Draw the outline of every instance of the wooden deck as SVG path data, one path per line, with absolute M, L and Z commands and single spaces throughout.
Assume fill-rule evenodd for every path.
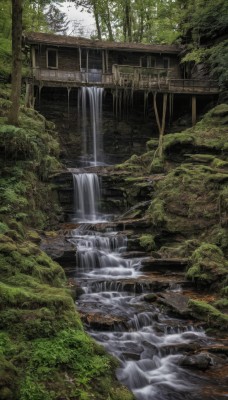
M 219 92 L 219 87 L 216 81 L 211 80 L 181 79 L 175 78 L 172 73 L 172 69 L 156 68 L 144 68 L 137 66 L 136 67 L 124 65 L 124 66 L 113 65 L 112 69 L 112 73 L 104 73 L 100 70 L 65 71 L 56 69 L 43 69 L 37 68 L 33 70 L 33 81 L 35 85 L 51 87 L 69 87 L 67 88 L 86 86 L 95 86 L 114 89 L 115 88 L 119 88 L 143 91 L 153 91 L 165 93 L 208 94 L 215 94 Z

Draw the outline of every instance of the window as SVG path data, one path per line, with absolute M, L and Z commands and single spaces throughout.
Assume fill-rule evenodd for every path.
M 169 58 L 165 57 L 167 58 L 163 58 L 163 68 L 164 68 L 168 69 L 170 65 L 170 61 Z
M 151 56 L 147 56 L 147 67 L 154 68 L 156 67 L 156 58 Z
M 152 56 L 145 56 L 140 58 L 140 65 L 141 67 L 154 68 L 156 67 L 156 58 Z
M 58 68 L 58 54 L 57 50 L 53 49 L 47 49 L 47 68 L 56 69 Z

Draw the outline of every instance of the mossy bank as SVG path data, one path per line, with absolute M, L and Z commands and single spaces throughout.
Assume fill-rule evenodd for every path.
M 102 347 L 98 346 L 84 331 L 73 300 L 66 286 L 65 274 L 61 267 L 40 250 L 39 246 L 41 230 L 54 228 L 62 217 L 55 190 L 49 178 L 62 168 L 58 160 L 59 150 L 58 136 L 54 129 L 54 125 L 46 120 L 34 110 L 21 107 L 18 127 L 6 125 L 7 112 L 10 104 L 8 86 L 1 86 L 0 91 L 1 112 L 0 117 L 0 135 L 1 139 L 0 152 L 1 175 L 0 180 L 1 187 L 0 228 L 0 330 L 0 400 L 28 400 L 81 399 L 86 400 L 97 399 L 129 400 L 134 397 L 116 381 L 114 372 L 117 365 L 115 360 L 106 354 Z
M 199 291 L 216 293 L 217 299 L 210 304 L 190 301 L 189 306 L 192 310 L 192 315 L 207 323 L 208 327 L 214 327 L 220 331 L 226 331 L 228 324 L 227 310 L 228 234 L 227 225 L 228 171 L 227 154 L 228 128 L 228 105 L 220 104 L 208 112 L 195 126 L 180 133 L 168 134 L 163 137 L 163 157 L 158 159 L 157 152 L 158 141 L 153 139 L 147 143 L 148 152 L 140 156 L 133 156 L 126 162 L 116 167 L 125 178 L 125 182 L 121 184 L 125 191 L 125 201 L 132 206 L 136 203 L 143 184 L 150 182 L 151 190 L 147 195 L 150 199 L 150 203 L 146 211 L 135 208 L 134 212 L 146 221 L 148 227 L 140 232 L 139 244 L 143 250 L 147 250 L 153 257 L 174 259 L 183 258 L 188 259 L 188 267 L 186 271 L 186 276 Z M 129 176 L 132 182 L 129 186 Z

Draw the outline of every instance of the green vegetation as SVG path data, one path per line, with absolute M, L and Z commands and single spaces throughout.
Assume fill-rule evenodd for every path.
M 40 242 L 40 229 L 55 227 L 62 213 L 49 177 L 62 169 L 58 159 L 59 149 L 58 138 L 53 125 L 35 111 L 21 106 L 18 127 L 6 125 L 6 117 L 10 104 L 8 87 L 3 85 L 0 89 L 0 101 L 3 106 L 0 112 L 0 164 L 1 168 L 0 185 L 0 218 L 0 305 L 0 398 L 4 400 L 17 400 L 73 399 L 86 400 L 96 399 L 113 400 L 133 400 L 132 395 L 115 380 L 114 373 L 117 363 L 85 333 L 70 292 L 67 288 L 65 275 L 60 265 L 50 259 L 38 246 Z
M 199 289 L 216 293 L 216 301 L 207 308 L 207 303 L 190 302 L 193 315 L 198 318 L 206 321 L 209 326 L 219 327 L 219 323 L 227 327 L 227 297 L 228 291 L 227 282 L 228 262 L 227 264 L 228 246 L 227 213 L 228 205 L 227 200 L 228 196 L 227 185 L 228 178 L 227 169 L 227 145 L 228 133 L 227 129 L 228 105 L 220 104 L 208 112 L 195 126 L 180 133 L 168 134 L 164 136 L 163 173 L 155 169 L 157 161 L 153 154 L 158 143 L 154 140 L 149 141 L 147 145 L 151 157 L 143 167 L 141 161 L 143 157 L 132 158 L 122 165 L 121 169 L 130 175 L 132 183 L 137 174 L 131 168 L 133 163 L 136 172 L 140 169 L 141 180 L 151 172 L 157 174 L 151 176 L 153 189 L 151 193 L 151 202 L 143 216 L 151 226 L 140 234 L 140 246 L 149 251 L 156 250 L 155 257 L 188 259 L 188 266 L 186 270 L 186 277 Z M 128 179 L 126 174 L 124 178 L 127 186 Z M 156 247 L 154 247 L 154 240 L 156 236 Z
M 228 268 L 228 263 L 225 259 L 222 250 L 215 245 L 206 243 L 202 243 L 201 246 L 194 251 L 190 259 L 191 266 L 187 272 L 187 278 L 194 280 L 197 284 L 208 287 L 215 282 L 221 287 L 223 286 L 227 278 Z
M 155 249 L 156 247 L 154 239 L 154 236 L 150 234 L 144 234 L 140 236 L 140 246 L 144 248 L 145 248 L 146 251 L 150 251 Z
M 203 301 L 190 300 L 188 304 L 189 307 L 193 316 L 198 319 L 201 320 L 205 321 L 210 326 L 219 328 L 221 330 L 226 332 L 228 327 L 228 316 L 222 313 L 214 307 L 211 305 Z
M 209 74 L 212 78 L 217 79 L 223 87 L 227 87 L 228 75 L 226 66 L 228 61 L 227 56 L 227 49 L 228 43 L 226 35 L 228 6 L 226 0 L 219 0 L 215 3 L 213 0 L 209 0 L 206 2 L 199 0 L 187 3 L 186 4 L 183 10 L 182 19 L 180 26 L 181 33 L 180 38 L 187 47 L 188 51 L 182 61 L 187 63 L 191 69 L 195 63 L 195 65 L 204 63 L 204 71 Z

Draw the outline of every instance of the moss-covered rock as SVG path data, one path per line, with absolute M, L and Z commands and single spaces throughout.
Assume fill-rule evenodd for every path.
M 228 264 L 221 249 L 220 249 L 215 245 L 207 243 L 202 243 L 201 246 L 194 251 L 190 259 L 191 266 L 188 270 L 186 275 L 188 279 L 194 280 L 197 284 L 208 287 L 208 285 L 211 285 L 216 282 L 217 285 L 222 286 L 227 276 L 228 270 Z
M 191 314 L 197 319 L 205 321 L 209 327 L 218 327 L 222 331 L 227 331 L 228 325 L 228 315 L 224 314 L 217 309 L 211 305 L 203 301 L 194 300 L 190 300 L 188 304 L 188 306 L 191 310 Z
M 154 240 L 154 236 L 150 234 L 144 234 L 139 237 L 140 246 L 143 248 L 147 251 L 151 251 L 155 249 L 156 247 L 155 241 Z

